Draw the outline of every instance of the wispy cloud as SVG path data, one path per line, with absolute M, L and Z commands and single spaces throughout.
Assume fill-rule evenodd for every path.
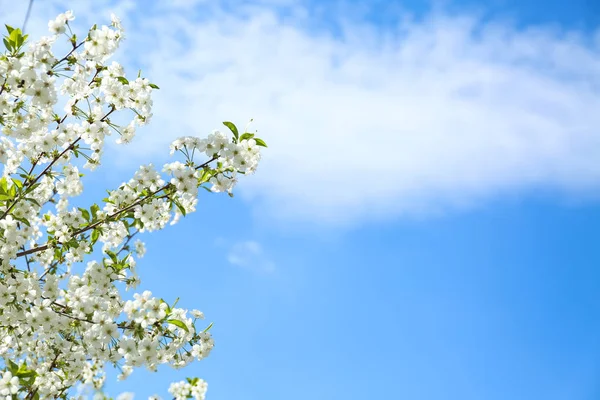
M 260 243 L 250 240 L 235 243 L 230 249 L 227 256 L 227 259 L 230 264 L 258 272 L 273 272 L 275 269 L 275 264 L 267 258 Z
M 140 161 L 152 152 L 166 152 L 167 143 L 178 135 L 204 134 L 224 120 L 234 120 L 243 124 L 252 117 L 269 146 L 257 175 L 244 181 L 241 192 L 266 217 L 323 224 L 352 224 L 363 220 L 471 206 L 495 195 L 537 188 L 550 188 L 568 194 L 598 191 L 600 182 L 600 35 L 539 27 L 520 30 L 499 22 L 483 22 L 472 16 L 435 14 L 420 20 L 399 17 L 397 27 L 383 29 L 365 22 L 347 23 L 342 16 L 334 21 L 342 30 L 335 35 L 315 25 L 308 7 L 290 7 L 284 15 L 269 5 L 225 7 L 223 2 L 200 2 L 185 12 L 176 4 L 163 3 L 153 8 L 145 3 L 124 2 L 119 6 L 129 31 L 123 54 L 131 65 L 140 65 L 159 87 L 153 125 L 128 149 L 128 160 Z M 103 8 L 101 3 L 79 13 L 84 20 Z

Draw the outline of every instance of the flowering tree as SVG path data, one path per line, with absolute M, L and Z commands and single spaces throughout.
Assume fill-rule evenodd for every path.
M 100 164 L 106 137 L 112 134 L 120 144 L 130 143 L 138 127 L 148 123 L 152 115 L 152 92 L 159 88 L 143 77 L 127 78 L 121 64 L 107 62 L 123 38 L 123 28 L 114 15 L 110 26 L 93 26 L 85 37 L 79 39 L 68 24 L 75 16 L 67 11 L 48 23 L 51 35 L 29 45 L 22 31 L 8 26 L 4 42 L 6 49 L 0 59 L 0 160 L 4 166 L 0 187 L 0 396 L 13 399 L 68 398 L 79 384 L 103 387 L 106 367 L 115 366 L 120 372 L 119 379 L 125 379 L 137 367 L 145 367 L 154 372 L 160 363 L 180 368 L 208 356 L 213 346 L 209 328 L 197 326 L 204 314 L 197 310 L 187 311 L 154 296 L 148 291 L 123 298 L 123 293 L 141 282 L 135 270 L 136 258 L 144 256 L 145 248 L 141 241 L 130 242 L 136 234 L 161 229 L 196 209 L 199 187 L 212 192 L 231 192 L 239 175 L 255 172 L 260 157 L 259 149 L 266 144 L 251 133 L 240 134 L 233 123 L 224 122 L 232 136 L 215 131 L 206 138 L 182 137 L 171 143 L 171 154 L 179 155 L 179 160 L 164 165 L 161 173 L 151 164 L 140 167 L 132 178 L 108 193 L 107 197 L 88 207 L 71 207 L 69 199 L 82 194 L 82 170 L 95 170 Z M 204 398 L 207 383 L 197 378 L 171 384 L 169 391 L 176 398 Z M 69 50 L 61 58 L 53 53 L 53 48 L 63 38 Z

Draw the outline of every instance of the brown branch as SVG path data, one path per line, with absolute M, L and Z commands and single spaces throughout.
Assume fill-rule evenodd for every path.
M 165 185 L 121 210 L 117 211 L 103 219 L 89 225 L 74 232 L 70 237 L 74 237 L 97 227 L 102 224 L 109 222 L 114 218 L 123 213 L 130 211 L 137 206 L 142 204 L 145 201 L 151 198 L 156 194 L 168 188 L 172 184 L 168 183 Z M 16 258 L 46 250 L 51 246 L 47 242 L 46 244 L 17 253 Z M 217 158 L 214 155 L 211 159 L 195 168 L 197 170 L 204 167 Z M 165 194 L 162 198 L 166 197 Z

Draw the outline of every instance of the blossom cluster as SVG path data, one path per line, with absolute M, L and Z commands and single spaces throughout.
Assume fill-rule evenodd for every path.
M 130 81 L 120 63 L 109 60 L 124 36 L 120 21 L 113 16 L 110 26 L 93 26 L 83 39 L 78 40 L 68 24 L 76 18 L 70 10 L 48 23 L 50 35 L 27 46 L 27 36 L 10 26 L 4 41 L 7 50 L 0 57 L 0 158 L 3 168 L 0 184 L 0 359 L 0 397 L 47 398 L 66 398 L 77 384 L 103 387 L 106 365 L 120 369 L 119 379 L 126 379 L 138 366 L 154 371 L 163 363 L 179 368 L 209 355 L 215 345 L 208 328 L 202 329 L 196 326 L 204 316 L 201 311 L 178 308 L 148 291 L 125 298 L 124 292 L 136 288 L 140 281 L 135 265 L 145 252 L 145 245 L 138 240 L 130 244 L 135 234 L 163 229 L 196 209 L 199 188 L 231 194 L 240 175 L 253 173 L 257 167 L 264 142 L 252 133 L 239 133 L 235 124 L 224 122 L 229 134 L 216 131 L 204 138 L 185 136 L 172 142 L 171 153 L 183 154 L 182 160 L 170 162 L 158 169 L 151 164 L 141 166 L 131 179 L 109 192 L 105 199 L 86 208 L 72 206 L 71 199 L 83 193 L 83 171 L 96 169 L 101 163 L 107 137 L 116 134 L 116 144 L 128 144 L 134 139 L 137 128 L 148 123 L 152 117 L 152 94 L 158 87 L 139 75 Z M 177 398 L 204 398 L 207 383 L 195 378 L 171 385 L 170 392 Z M 71 48 L 63 57 L 55 56 L 53 47 L 63 39 Z
M 172 394 L 175 400 L 183 400 L 192 397 L 197 400 L 204 400 L 207 389 L 207 383 L 201 379 L 197 378 L 189 379 L 188 377 L 187 381 L 183 381 L 177 382 L 172 383 L 169 388 L 169 393 Z

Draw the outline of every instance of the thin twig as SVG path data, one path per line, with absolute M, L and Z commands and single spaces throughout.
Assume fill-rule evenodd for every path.
M 34 0 L 30 0 L 28 6 L 24 21 L 23 23 L 22 30 L 23 34 L 25 31 L 26 25 L 29 19 L 33 4 Z

